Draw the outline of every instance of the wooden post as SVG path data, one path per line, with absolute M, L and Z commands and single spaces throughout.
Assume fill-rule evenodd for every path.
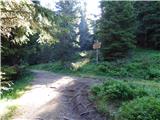
M 101 48 L 101 42 L 97 42 L 99 41 L 97 39 L 96 43 L 93 44 L 93 49 L 97 50 L 96 51 L 96 62 L 98 65 L 99 59 L 99 48 Z
M 96 63 L 98 64 L 99 51 L 97 47 L 96 52 Z

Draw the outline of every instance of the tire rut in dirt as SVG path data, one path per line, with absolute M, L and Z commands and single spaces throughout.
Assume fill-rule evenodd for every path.
M 69 102 L 72 108 L 72 112 L 74 113 L 75 112 L 80 116 L 81 120 L 83 119 L 84 120 L 106 120 L 106 118 L 98 113 L 96 109 L 94 104 L 88 99 L 89 93 L 89 85 L 86 84 L 88 83 L 82 82 L 74 81 L 72 84 L 67 87 L 65 93 L 68 95 L 69 99 L 70 97 Z

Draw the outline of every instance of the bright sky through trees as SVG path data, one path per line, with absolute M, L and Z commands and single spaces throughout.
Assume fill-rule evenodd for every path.
M 86 13 L 87 11 L 86 15 L 87 13 L 87 18 L 93 18 L 93 14 L 98 15 L 100 14 L 99 1 L 101 0 L 82 0 L 85 1 L 87 3 L 86 8 Z M 55 9 L 55 3 L 59 1 L 60 0 L 40 0 L 41 5 L 51 9 Z

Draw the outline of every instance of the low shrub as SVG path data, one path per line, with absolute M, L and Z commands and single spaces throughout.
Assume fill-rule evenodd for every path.
M 106 83 L 105 83 L 102 90 L 103 90 L 103 91 L 108 98 L 112 100 L 118 99 L 120 100 L 124 99 L 123 100 L 133 99 L 134 96 L 133 91 L 130 86 L 124 83 L 120 82 L 111 81 Z
M 121 107 L 126 105 L 124 104 L 128 104 L 132 101 L 138 100 L 137 101 L 139 102 L 134 102 L 133 106 L 137 106 L 137 107 L 141 105 L 141 101 L 143 106 L 143 101 L 144 99 L 144 107 L 146 103 L 147 105 L 147 99 L 149 102 L 148 98 L 151 98 L 151 103 L 152 101 L 152 99 L 156 99 L 160 98 L 160 92 L 159 83 L 151 81 L 138 81 L 140 82 L 134 81 L 127 81 L 113 80 L 109 80 L 111 81 L 107 81 L 100 85 L 97 85 L 91 88 L 91 95 L 92 101 L 94 101 L 98 110 L 103 114 L 105 114 L 109 115 L 109 117 L 113 118 L 117 117 L 118 118 L 113 120 L 159 120 L 160 119 L 138 119 L 141 118 L 141 114 L 140 117 L 138 117 L 136 115 L 131 119 L 129 115 L 124 117 L 122 116 L 129 110 L 127 109 L 132 109 L 132 106 L 130 105 L 123 107 Z M 146 107 L 148 108 L 143 108 L 144 110 L 149 109 L 148 107 L 153 108 L 150 106 Z M 135 107 L 135 111 L 131 111 L 136 113 L 136 109 Z M 145 98 L 143 99 L 141 100 L 140 98 Z M 141 111 L 141 107 L 137 109 L 140 109 Z M 145 113 L 148 114 L 149 114 L 149 112 Z M 146 116 L 149 118 L 152 118 L 150 117 Z M 118 116 L 117 114 L 118 112 Z
M 5 74 L 2 74 L 2 78 L 3 77 L 8 80 L 12 80 L 17 78 L 20 73 L 20 68 L 16 66 L 2 66 L 1 70 L 3 71 L 1 72 Z
M 1 95 L 1 99 L 14 99 L 19 97 L 28 89 L 29 89 L 30 84 L 28 84 L 32 81 L 30 80 L 33 80 L 33 76 L 31 72 L 27 70 L 23 70 L 21 74 L 18 79 L 14 80 L 14 82 L 12 82 L 13 84 L 9 86 L 6 86 L 5 90 L 1 91 L 2 92 Z M 4 88 L 4 86 L 0 86 L 3 88 Z
M 159 80 L 160 80 L 160 69 L 150 68 L 148 71 L 148 79 Z
M 159 120 L 160 118 L 160 100 L 156 98 L 152 97 L 142 97 L 144 98 L 140 98 L 134 99 L 134 100 L 127 103 L 124 103 L 119 109 L 118 113 L 116 117 L 116 120 Z
M 1 76 L 0 74 L 1 79 L 0 94 L 1 94 L 5 91 L 7 91 L 11 89 L 11 87 L 15 81 L 21 74 L 22 72 L 21 73 L 22 69 L 20 67 L 16 66 L 2 66 L 1 69 Z
M 103 84 L 98 86 L 93 87 L 91 90 L 91 91 L 94 95 L 98 97 L 99 96 L 107 96 L 105 97 L 109 100 L 117 100 L 115 99 L 122 100 L 130 100 L 134 98 L 144 96 L 149 94 L 142 88 L 137 87 L 131 84 L 126 83 L 128 82 L 118 81 L 108 81 Z
M 102 64 L 98 65 L 98 69 L 97 67 L 98 71 L 102 72 L 106 72 L 107 71 L 107 67 L 105 65 Z

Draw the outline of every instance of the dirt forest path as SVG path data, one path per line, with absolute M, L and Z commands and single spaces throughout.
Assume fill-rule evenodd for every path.
M 33 71 L 35 77 L 32 83 L 32 88 L 28 91 L 21 97 L 17 100 L 17 104 L 20 106 L 15 116 L 14 115 L 14 120 L 106 120 L 100 115 L 99 115 L 95 109 L 94 105 L 88 100 L 88 90 L 89 86 L 95 84 L 99 82 L 97 79 L 85 78 L 74 77 L 62 75 L 55 74 L 50 72 L 37 70 L 32 70 L 32 73 Z

